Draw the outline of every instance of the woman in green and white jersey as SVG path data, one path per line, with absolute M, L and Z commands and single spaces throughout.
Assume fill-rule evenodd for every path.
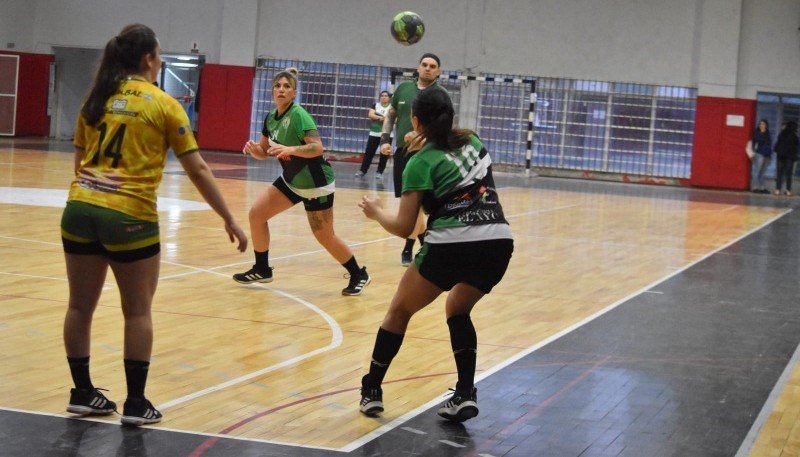
M 474 305 L 500 281 L 508 266 L 513 250 L 513 239 L 494 185 L 490 157 L 478 137 L 470 130 L 452 129 L 454 112 L 449 96 L 442 90 L 427 88 L 418 93 L 412 104 L 412 123 L 417 136 L 408 147 L 410 151 L 416 151 L 408 160 L 403 175 L 402 196 L 397 214 L 391 214 L 382 208 L 380 200 L 364 197 L 359 205 L 367 217 L 377 221 L 390 233 L 404 238 L 412 232 L 421 207 L 429 216 L 423 245 L 414 262 L 402 278 L 377 335 L 369 371 L 362 379 L 360 411 L 369 416 L 383 411 L 381 384 L 391 362 L 399 350 L 411 316 L 428 305 L 444 291 L 448 291 L 445 309 L 458 376 L 455 393 L 437 414 L 450 420 L 462 422 L 478 415 L 477 392 L 474 386 L 476 361 L 477 335 L 469 315 Z
M 272 282 L 272 269 L 269 265 L 270 232 L 268 223 L 271 218 L 303 201 L 311 229 L 316 239 L 349 272 L 349 285 L 341 291 L 343 295 L 359 295 L 371 280 L 365 267 L 360 267 L 347 244 L 335 234 L 333 226 L 333 207 L 335 184 L 333 169 L 323 155 L 324 149 L 313 117 L 303 108 L 294 102 L 297 92 L 297 68 L 290 68 L 275 74 L 272 83 L 272 95 L 276 108 L 269 112 L 264 122 L 259 142 L 249 140 L 242 151 L 259 160 L 272 156 L 279 159 L 283 173 L 257 197 L 249 212 L 249 220 L 256 262 L 248 272 L 234 274 L 233 279 L 241 284 Z

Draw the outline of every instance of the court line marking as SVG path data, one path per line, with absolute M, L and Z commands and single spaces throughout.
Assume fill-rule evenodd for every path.
M 494 366 L 484 371 L 475 378 L 475 384 L 563 336 L 568 334 L 616 308 L 623 303 L 682 272 L 790 213 L 793 209 L 787 209 L 756 227 L 668 275 L 617 301 L 584 319 Z M 332 326 L 332 342 L 325 347 L 235 379 L 162 404 L 159 408 L 164 409 L 239 383 L 303 360 L 341 345 L 341 329 L 329 315 L 312 304 L 282 291 L 259 285 L 258 286 L 277 293 L 287 298 L 300 300 L 304 304 L 317 309 L 324 314 L 323 318 L 338 329 L 339 341 L 335 346 L 336 332 Z M 203 433 L 181 430 L 173 430 L 185 433 L 224 438 L 275 444 L 284 444 L 298 447 L 349 452 L 398 427 L 397 426 L 442 402 L 441 398 L 435 398 L 354 441 L 338 449 L 248 438 L 209 433 Z M 517 214 L 509 217 L 517 217 L 575 207 L 580 205 L 565 205 L 565 206 Z M 198 269 L 196 270 L 227 277 L 227 275 L 208 269 Z M 359 243 L 365 244 L 382 241 L 381 240 Z M 37 414 L 50 415 L 42 412 L 33 412 Z M 0 407 L 3 410 L 14 410 L 9 408 Z M 70 417 L 56 414 L 55 417 Z M 15 410 L 20 412 L 28 412 L 23 410 Z M 0 238 L 12 238 L 0 236 Z
M 339 347 L 343 340 L 343 333 L 341 328 L 333 317 L 315 305 L 296 296 L 280 290 L 259 284 L 252 284 L 258 287 L 272 292 L 294 301 L 308 308 L 320 316 L 327 322 L 332 334 L 330 343 L 325 346 L 295 357 L 233 379 L 163 403 L 158 406 L 159 409 L 166 409 L 235 385 L 294 364 Z M 229 275 L 209 270 L 198 269 L 211 274 L 226 277 Z
M 666 281 L 758 231 L 791 212 L 791 209 L 787 209 L 768 220 L 704 255 L 680 269 L 673 272 L 649 284 L 557 333 L 526 349 L 498 364 L 482 372 L 474 378 L 476 384 L 481 381 L 556 340 L 574 331 L 609 312 L 638 295 Z M 442 402 L 441 397 L 430 401 L 385 424 L 360 438 L 353 441 L 342 447 L 341 451 L 350 452 L 360 447 L 386 433 L 397 428 L 402 424 Z M 443 397 L 448 394 L 443 393 Z
M 747 457 L 752 450 L 764 426 L 768 420 L 791 377 L 795 368 L 800 360 L 800 345 L 798 345 L 778 380 L 769 395 L 734 457 Z
M 247 264 L 252 264 L 252 260 L 226 264 L 205 269 L 169 261 L 161 259 L 163 263 L 179 266 L 193 270 L 193 271 L 162 276 L 159 278 L 162 280 L 172 279 L 192 275 L 203 272 L 229 277 L 229 275 L 220 273 L 216 270 Z M 273 260 L 281 260 L 327 252 L 325 249 L 319 249 L 317 250 L 307 251 L 299 253 L 272 257 Z M 350 247 L 372 244 L 397 239 L 397 237 L 392 236 L 371 240 L 352 243 L 345 243 Z
M 338 452 L 339 449 L 319 446 L 312 446 L 287 442 L 274 441 L 227 435 L 218 433 L 213 433 L 163 427 L 161 422 L 154 426 L 147 425 L 139 428 L 142 430 L 163 431 L 196 436 L 201 437 L 208 437 L 258 443 L 263 444 L 270 444 L 293 447 Z M 77 420 L 107 425 L 119 431 L 120 423 L 112 419 L 88 416 L 81 416 L 63 413 L 51 413 L 39 411 L 34 411 L 0 406 L 0 411 L 4 411 L 70 420 Z

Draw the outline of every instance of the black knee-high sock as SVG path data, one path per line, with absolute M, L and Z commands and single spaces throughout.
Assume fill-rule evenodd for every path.
M 363 381 L 364 387 L 372 388 L 376 388 L 380 387 L 391 362 L 401 347 L 404 336 L 403 334 L 396 334 L 379 327 L 370 365 L 369 373 Z
M 415 239 L 411 238 L 407 238 L 405 241 L 405 246 L 403 250 L 403 251 L 407 252 L 411 252 L 413 250 L 414 242 L 415 244 Z
M 269 250 L 261 252 L 254 251 L 255 255 L 255 267 L 260 270 L 264 271 L 269 268 Z
M 73 382 L 76 388 L 81 389 L 94 389 L 90 376 L 89 363 L 89 357 L 83 357 L 79 358 L 67 357 L 68 362 Z
M 128 392 L 128 398 L 144 398 L 144 391 L 147 380 L 150 362 L 125 359 L 124 362 Z
M 469 314 L 466 315 L 458 315 L 450 317 L 447 321 L 450 332 L 451 344 L 456 364 L 458 375 L 458 381 L 455 389 L 460 392 L 470 392 L 474 384 L 474 379 L 476 368 L 477 335 Z
M 420 246 L 422 246 L 424 242 L 425 233 L 424 232 L 420 234 L 418 234 L 417 238 L 419 242 Z
M 347 270 L 350 274 L 351 276 L 359 274 L 361 269 L 358 264 L 354 256 L 352 256 L 346 263 L 342 264 Z

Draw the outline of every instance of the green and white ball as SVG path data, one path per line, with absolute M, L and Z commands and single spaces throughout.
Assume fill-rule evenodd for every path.
M 413 45 L 421 40 L 425 32 L 425 26 L 420 16 L 414 12 L 408 11 L 397 14 L 394 18 L 391 27 L 391 33 L 394 39 L 399 43 L 406 46 Z

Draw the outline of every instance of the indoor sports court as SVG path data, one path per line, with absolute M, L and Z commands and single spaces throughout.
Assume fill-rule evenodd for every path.
M 7 0 L 0 15 L 0 456 L 182 456 L 757 457 L 800 457 L 800 304 L 797 299 L 800 270 L 800 198 L 752 192 L 752 165 L 744 148 L 760 119 L 769 122 L 773 141 L 785 124 L 800 121 L 800 4 L 795 0 L 622 0 L 618 2 L 486 0 L 393 1 L 237 0 L 139 0 L 135 9 L 119 0 L 61 2 Z M 128 23 L 148 24 L 157 34 L 163 63 L 154 82 L 180 104 L 230 209 L 249 237 L 248 212 L 259 193 L 282 173 L 276 159 L 258 161 L 241 152 L 246 140 L 259 140 L 266 114 L 275 108 L 272 77 L 291 66 L 299 69 L 296 101 L 311 113 L 336 176 L 335 229 L 373 279 L 360 296 L 342 296 L 346 272 L 314 238 L 301 204 L 270 219 L 273 283 L 239 284 L 230 277 L 253 265 L 252 246 L 240 254 L 228 240 L 223 225 L 171 152 L 158 193 L 162 259 L 153 307 L 154 341 L 146 395 L 165 416 L 160 423 L 138 427 L 121 426 L 120 415 L 81 418 L 65 411 L 73 385 L 62 332 L 70 293 L 59 225 L 74 172 L 75 123 L 106 43 Z M 460 424 L 444 420 L 436 412 L 453 394 L 457 376 L 442 297 L 414 316 L 382 386 L 385 411 L 376 418 L 359 413 L 361 379 L 368 369 L 376 333 L 405 268 L 400 263 L 401 241 L 364 216 L 357 204 L 368 194 L 395 210 L 393 161 L 380 177 L 374 168 L 357 177 L 370 125 L 366 114 L 382 92 L 413 78 L 422 53 L 441 56 L 439 83 L 449 92 L 458 125 L 476 131 L 492 156 L 495 183 L 514 238 L 514 254 L 505 277 L 470 313 L 478 334 L 476 385 L 480 415 Z M 92 325 L 91 378 L 121 410 L 126 395 L 121 300 L 114 276 L 108 274 Z M 775 190 L 775 160 L 764 167 L 769 191 Z
M 797 375 L 793 373 L 800 326 L 794 291 L 800 245 L 795 201 L 743 193 L 498 174 L 497 182 L 518 245 L 505 279 L 473 312 L 479 337 L 477 382 L 481 414 L 463 425 L 446 422 L 434 413 L 456 380 L 440 299 L 416 316 L 384 385 L 385 413 L 377 420 L 358 413 L 358 390 L 384 310 L 404 270 L 395 257 L 399 241 L 362 216 L 356 205 L 362 194 L 380 194 L 389 205 L 396 203 L 384 184 L 350 178 L 357 165 L 338 162 L 336 227 L 374 278 L 361 297 L 345 297 L 338 292 L 345 282 L 341 269 L 311 238 L 302 209 L 296 207 L 272 221 L 275 281 L 265 285 L 240 285 L 229 277 L 253 260 L 226 243 L 223 228 L 195 192 L 175 160 L 169 163 L 161 189 L 163 251 L 161 278 L 154 305 L 155 339 L 153 366 L 148 388 L 166 418 L 161 424 L 140 429 L 121 427 L 116 415 L 98 419 L 75 419 L 63 411 L 70 382 L 63 352 L 61 330 L 67 295 L 62 249 L 56 228 L 71 172 L 71 144 L 53 141 L 0 139 L 0 164 L 3 168 L 0 280 L 2 284 L 2 431 L 5 455 L 140 455 L 144 456 L 313 455 L 721 455 L 764 456 L 793 450 Z M 94 321 L 93 362 L 95 383 L 117 396 L 126 391 L 121 366 L 121 307 L 111 278 Z M 255 193 L 278 172 L 277 166 L 230 154 L 208 152 L 207 158 L 234 210 L 244 215 Z

